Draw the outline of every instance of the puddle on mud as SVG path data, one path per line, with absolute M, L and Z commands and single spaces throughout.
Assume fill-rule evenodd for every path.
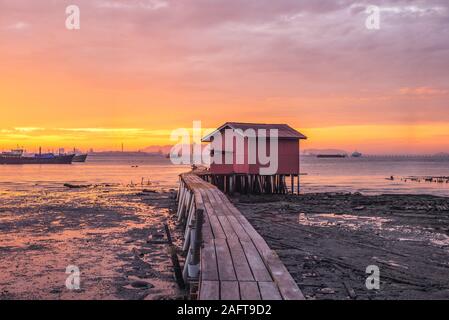
M 346 214 L 310 214 L 300 213 L 298 217 L 298 223 L 303 226 L 324 227 L 338 227 L 354 231 L 365 231 L 370 230 L 377 235 L 387 239 L 401 241 L 407 241 L 426 242 L 433 245 L 443 247 L 449 247 L 449 236 L 444 234 L 418 227 L 414 227 L 406 225 L 401 225 L 393 224 L 391 219 L 375 216 L 365 216 Z

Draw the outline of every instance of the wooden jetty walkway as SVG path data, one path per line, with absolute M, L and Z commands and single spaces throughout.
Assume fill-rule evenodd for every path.
M 178 192 L 178 221 L 185 221 L 186 226 L 184 248 L 188 253 L 183 274 L 185 281 L 198 281 L 199 287 L 197 298 L 201 300 L 303 300 L 304 296 L 288 271 L 277 255 L 240 212 L 219 189 L 193 173 L 187 173 L 180 176 L 180 184 Z

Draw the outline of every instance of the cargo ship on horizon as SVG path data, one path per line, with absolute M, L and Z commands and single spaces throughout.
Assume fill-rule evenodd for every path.
M 315 156 L 318 158 L 347 158 L 347 155 L 345 154 L 319 154 Z
M 39 152 L 38 154 L 30 155 L 26 155 L 23 149 L 16 149 L 8 152 L 4 152 L 0 153 L 0 165 L 10 165 L 33 164 L 71 164 L 75 156 L 74 154 L 66 155 L 56 155 L 52 153 L 43 153 Z

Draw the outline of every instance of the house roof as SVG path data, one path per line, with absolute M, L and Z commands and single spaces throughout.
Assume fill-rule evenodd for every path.
M 307 139 L 307 137 L 293 128 L 286 124 L 271 124 L 251 123 L 227 122 L 221 126 L 211 133 L 202 138 L 202 142 L 210 142 L 213 135 L 222 130 L 227 128 L 234 129 L 239 129 L 243 131 L 249 129 L 253 129 L 257 131 L 259 129 L 266 129 L 264 130 L 277 129 L 278 131 L 278 137 L 285 139 Z

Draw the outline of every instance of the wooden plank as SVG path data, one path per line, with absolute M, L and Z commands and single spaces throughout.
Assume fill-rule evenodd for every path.
M 242 241 L 251 241 L 251 240 L 249 236 L 246 232 L 245 230 L 235 216 L 231 215 L 230 215 L 226 217 L 233 229 L 237 237 Z
M 185 184 L 186 190 L 190 190 L 194 195 L 197 208 L 203 208 L 205 212 L 203 231 L 203 238 L 208 240 L 201 252 L 201 280 L 200 287 L 205 288 L 200 295 L 200 300 L 204 297 L 220 298 L 220 288 L 222 298 L 236 299 L 239 295 L 243 299 L 266 299 L 270 300 L 285 299 L 304 299 L 304 297 L 288 271 L 275 252 L 271 250 L 266 242 L 242 214 L 217 187 L 213 186 L 194 174 L 185 174 L 180 177 Z M 215 240 L 209 241 L 214 236 Z
M 230 203 L 228 199 L 224 199 L 220 196 L 223 194 L 220 190 L 216 189 L 212 190 L 209 190 L 208 195 L 209 193 L 209 199 L 210 197 L 212 203 L 216 203 L 221 209 L 224 215 L 231 215 L 232 213 L 229 209 L 227 205 L 229 203 Z
M 212 195 L 213 191 L 207 189 L 202 191 L 202 193 L 205 199 L 210 203 L 211 207 L 213 210 L 213 214 L 218 215 L 224 215 L 225 213 L 225 209 L 222 203 L 221 202 L 217 202 L 213 196 Z
M 224 233 L 226 239 L 227 238 L 232 238 L 237 237 L 236 233 L 235 233 L 234 229 L 226 217 L 229 213 L 230 212 L 226 213 L 227 209 L 222 203 L 217 203 L 216 201 L 216 205 L 211 205 L 211 206 L 207 208 L 211 208 L 211 212 L 216 215 L 220 223 Z M 210 201 L 213 192 L 209 190 L 203 193 L 206 201 Z
M 255 243 L 260 243 L 262 251 L 268 250 L 271 251 L 265 241 L 257 232 L 254 228 L 249 222 L 235 206 L 227 199 L 226 195 L 222 194 L 221 196 L 224 202 L 232 213 L 234 218 L 238 221 L 241 227 L 244 231 Z M 247 237 L 241 233 L 241 230 L 240 233 L 243 237 L 247 239 Z
M 216 238 L 225 239 L 226 237 L 221 225 L 216 215 L 215 214 L 214 210 L 211 205 L 208 201 L 207 197 L 202 194 L 204 203 L 205 213 L 207 214 L 212 230 L 215 239 Z
M 213 195 L 213 193 L 217 191 L 216 190 L 206 189 L 204 191 L 205 198 L 206 196 L 208 200 L 214 210 L 214 213 L 217 215 L 224 215 L 225 213 L 225 207 L 224 207 L 222 202 L 220 200 L 218 203 Z
M 198 208 L 202 206 L 203 206 L 203 201 L 201 193 L 197 189 L 194 191 L 195 199 L 195 203 Z
M 214 241 L 217 258 L 219 277 L 220 281 L 233 281 L 237 280 L 232 259 L 229 250 L 227 243 L 225 239 L 215 239 Z
M 257 249 L 260 253 L 262 257 L 268 256 L 272 251 L 269 247 L 265 240 L 263 238 L 254 228 L 245 217 L 241 214 L 239 215 L 235 215 L 235 216 L 250 237 Z
M 232 226 L 228 220 L 226 216 L 222 215 L 218 216 L 217 215 L 218 220 L 219 220 L 225 235 L 227 239 L 233 238 L 237 238 L 237 235 L 234 230 Z
M 226 237 L 226 236 L 222 228 L 221 224 L 218 219 L 218 217 L 214 215 L 210 215 L 209 218 L 209 219 L 211 226 L 213 232 L 214 238 L 219 239 L 225 239 Z
M 259 289 L 261 296 L 262 300 L 282 300 L 282 297 L 277 287 L 274 282 L 259 282 L 258 285 L 259 285 Z
M 195 204 L 197 209 L 202 209 L 204 213 L 203 218 L 204 218 L 204 222 L 202 228 L 203 241 L 209 241 L 213 239 L 213 234 L 208 215 L 205 209 L 203 199 L 199 190 L 195 190 L 194 192 L 195 198 Z
M 276 253 L 272 252 L 269 256 L 265 257 L 267 263 L 272 276 L 279 289 L 280 292 L 284 300 L 305 300 L 305 298 L 292 277 L 285 266 L 280 260 Z
M 222 281 L 220 290 L 221 294 L 220 300 L 240 300 L 239 285 L 237 281 Z
M 209 219 L 207 215 L 208 214 L 203 214 L 204 220 L 202 228 L 202 237 L 204 242 L 206 242 L 210 241 L 214 239 L 212 230 Z
M 244 251 L 250 267 L 252 271 L 254 277 L 256 281 L 272 281 L 270 274 L 266 267 L 266 266 L 259 253 L 252 242 L 242 241 L 241 240 L 241 244 Z
M 210 190 L 211 189 L 207 188 L 203 191 L 205 191 L 205 194 L 207 194 L 209 201 L 214 207 L 217 206 L 218 203 L 217 202 L 213 196 L 211 194 L 209 197 Z
M 257 286 L 257 282 L 239 282 L 241 300 L 261 300 L 261 298 L 258 285 Z
M 221 199 L 224 202 L 222 203 L 226 203 L 227 206 L 230 211 L 234 214 L 241 215 L 241 212 L 236 208 L 225 194 L 219 190 L 218 190 L 219 192 L 217 194 Z
M 250 241 L 250 238 L 248 234 L 241 224 L 239 220 L 236 217 L 236 215 L 241 215 L 240 211 L 236 208 L 235 207 L 222 192 L 219 192 L 222 203 L 225 205 L 228 212 L 227 217 L 236 234 L 239 238 L 240 240 L 245 241 Z
M 278 286 L 283 299 L 290 300 L 303 300 L 305 299 L 302 293 L 286 268 L 279 258 L 268 246 L 265 241 L 242 215 L 237 218 L 242 224 L 245 229 L 252 239 L 255 246 L 265 262 L 271 275 Z M 264 280 L 255 279 L 259 281 L 266 281 Z M 254 264 L 250 263 L 251 267 Z
M 245 254 L 238 238 L 228 238 L 227 240 L 232 258 L 235 272 L 238 280 L 241 281 L 254 281 L 254 278 L 251 269 L 247 260 Z
M 213 242 L 208 242 L 204 244 L 204 245 L 201 249 L 201 277 L 202 281 L 206 280 L 207 281 L 217 281 L 219 280 L 217 260 L 215 248 L 215 244 Z
M 231 215 L 228 215 L 228 220 L 231 224 L 235 232 L 241 240 L 245 241 L 249 241 L 250 237 L 248 233 L 241 223 L 241 219 L 242 220 L 247 223 L 246 227 L 253 233 L 257 233 L 253 227 L 249 223 L 245 218 L 246 221 L 243 220 L 244 218 L 241 213 L 229 200 L 226 195 L 219 191 L 219 195 L 223 204 L 226 206 L 227 210 L 230 210 Z
M 219 300 L 220 298 L 219 292 L 220 290 L 220 285 L 219 281 L 202 281 L 201 283 L 199 296 L 199 300 Z

